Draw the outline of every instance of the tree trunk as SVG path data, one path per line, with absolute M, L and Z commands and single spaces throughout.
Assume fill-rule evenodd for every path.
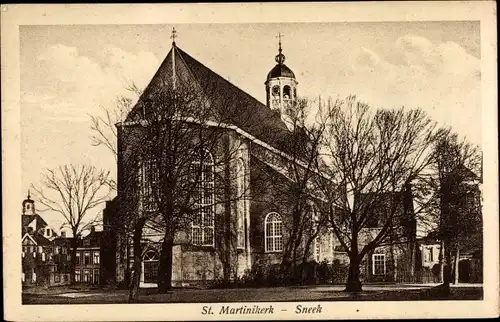
M 171 288 L 172 282 L 172 275 L 173 253 L 173 239 L 170 232 L 166 232 L 164 237 L 164 241 L 162 242 L 162 246 L 160 254 L 160 258 L 158 276 L 158 293 L 164 293 L 168 292 Z
M 72 284 L 72 285 L 76 283 L 75 277 L 76 261 L 76 256 L 78 244 L 78 238 L 74 232 L 73 231 L 73 236 L 71 240 L 71 251 L 70 270 L 70 284 Z
M 456 251 L 454 266 L 454 283 L 455 285 L 459 283 L 459 245 L 457 242 Z
M 143 230 L 146 220 L 141 218 L 136 225 L 134 230 L 133 239 L 134 260 L 133 269 L 133 273 L 132 280 L 130 286 L 128 303 L 137 303 L 139 299 L 139 291 L 140 281 L 142 270 L 142 251 L 141 242 Z
M 345 292 L 358 292 L 362 291 L 362 285 L 360 279 L 360 266 L 361 260 L 360 255 L 354 255 L 350 257 L 348 275 Z
M 440 272 L 439 271 L 440 277 L 440 283 L 444 284 L 444 264 L 445 260 L 444 251 L 444 243 L 442 240 L 440 244 L 439 258 Z

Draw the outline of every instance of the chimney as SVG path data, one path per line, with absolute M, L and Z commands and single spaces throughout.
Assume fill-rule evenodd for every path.
M 66 232 L 65 231 L 61 231 L 61 237 L 66 237 Z
M 92 233 L 94 233 L 96 230 L 94 225 L 92 225 L 90 231 Z

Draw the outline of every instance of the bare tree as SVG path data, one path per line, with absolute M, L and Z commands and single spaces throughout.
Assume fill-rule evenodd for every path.
M 237 116 L 240 122 L 244 123 L 237 97 L 231 97 L 229 93 L 220 93 L 220 89 L 212 82 L 199 82 L 209 84 L 213 88 L 200 88 L 198 84 L 172 84 L 165 82 L 162 86 L 148 89 L 129 116 L 136 119 L 136 123 L 129 122 L 120 128 L 126 133 L 128 142 L 123 141 L 123 155 L 120 167 L 129 168 L 123 171 L 124 176 L 138 176 L 140 179 L 137 203 L 140 207 L 135 211 L 134 248 L 134 273 L 130 301 L 136 301 L 141 267 L 140 233 L 146 222 L 151 221 L 158 231 L 163 233 L 159 264 L 158 291 L 164 292 L 171 288 L 172 274 L 173 247 L 177 232 L 190 231 L 191 244 L 202 249 L 215 246 L 214 232 L 216 223 L 222 222 L 228 224 L 228 204 L 237 197 L 232 193 L 230 184 L 239 174 L 230 172 L 231 167 L 240 152 L 241 143 L 229 125 Z M 119 202 L 125 206 L 135 199 L 130 193 L 124 193 L 124 199 Z M 224 276 L 228 278 L 230 269 L 224 264 Z M 225 249 L 230 249 L 229 240 L 230 234 L 227 234 Z M 126 190 L 135 184 L 124 185 Z M 224 218 L 214 218 L 219 214 Z
M 91 127 L 92 134 L 90 138 L 93 146 L 103 146 L 110 152 L 116 161 L 118 161 L 118 128 L 116 125 L 124 122 L 134 103 L 134 99 L 124 95 L 119 95 L 112 106 L 100 106 L 101 114 L 89 115 L 91 122 Z M 121 216 L 121 220 L 114 220 L 118 216 L 114 215 L 115 216 L 112 221 L 113 229 L 119 238 L 116 239 L 117 254 L 118 276 L 124 280 L 124 284 L 128 286 L 130 274 L 129 256 L 121 253 L 123 248 L 126 254 L 129 250 L 129 241 L 132 234 L 130 227 L 130 221 L 125 219 L 125 215 Z M 142 91 L 133 82 L 124 88 L 136 98 L 141 95 Z M 116 178 L 110 178 L 109 183 L 111 188 L 117 192 L 117 182 Z
M 282 117 L 289 128 L 289 133 L 284 140 L 280 148 L 287 154 L 287 158 L 275 158 L 274 162 L 277 169 L 267 169 L 264 162 L 262 169 L 252 169 L 261 173 L 259 182 L 254 183 L 252 187 L 269 185 L 272 189 L 264 192 L 261 199 L 254 197 L 254 201 L 260 202 L 268 200 L 268 209 L 275 209 L 277 203 L 285 206 L 279 211 L 285 219 L 283 223 L 284 237 L 283 253 L 280 268 L 282 275 L 291 278 L 289 282 L 296 283 L 300 282 L 305 262 L 309 260 L 310 248 L 312 243 L 320 231 L 323 224 L 323 212 L 319 211 L 319 203 L 320 197 L 314 186 L 316 179 L 315 177 L 320 175 L 318 171 L 318 165 L 320 154 L 321 139 L 326 128 L 324 123 L 316 123 L 310 124 L 306 122 L 311 105 L 308 100 L 303 98 L 298 100 L 285 110 Z M 268 194 L 273 195 L 270 199 Z
M 320 119 L 326 126 L 322 142 L 325 155 L 324 172 L 331 180 L 322 180 L 319 185 L 328 201 L 330 224 L 340 244 L 346 251 L 349 258 L 349 267 L 346 291 L 361 291 L 360 264 L 365 256 L 382 245 L 402 244 L 411 242 L 407 227 L 415 226 L 415 219 L 406 199 L 411 188 L 411 184 L 432 163 L 433 157 L 432 148 L 439 134 L 435 124 L 420 109 L 408 110 L 402 108 L 394 110 L 379 109 L 373 112 L 368 105 L 357 101 L 352 95 L 345 100 L 329 101 L 320 109 Z M 372 227 L 377 229 L 365 229 Z
M 440 258 L 441 269 L 444 286 L 448 287 L 451 282 L 458 283 L 460 250 L 469 250 L 482 247 L 482 224 L 481 195 L 479 187 L 482 177 L 482 156 L 479 147 L 470 143 L 465 139 L 459 140 L 458 135 L 449 131 L 435 145 L 436 160 L 435 167 L 438 177 L 434 190 L 437 202 L 435 204 L 439 214 L 439 224 L 437 228 L 437 237 L 441 241 Z
M 72 230 L 71 251 L 71 258 L 70 269 L 71 283 L 75 282 L 76 251 L 78 244 L 78 239 L 83 232 L 98 222 L 98 217 L 90 218 L 91 211 L 105 201 L 109 196 L 109 171 L 99 170 L 95 167 L 86 165 L 81 166 L 65 165 L 55 169 L 47 169 L 43 176 L 41 183 L 42 187 L 33 187 L 39 197 L 39 202 L 49 210 L 59 213 L 64 219 L 64 226 Z
M 114 106 L 110 108 L 108 107 L 100 106 L 103 115 L 88 115 L 91 119 L 91 129 L 93 133 L 91 137 L 93 147 L 94 146 L 104 146 L 111 152 L 116 162 L 118 153 L 117 148 L 117 136 L 118 136 L 116 124 L 120 122 L 123 122 L 133 106 L 133 100 L 127 96 L 121 95 L 116 98 Z M 134 94 L 139 97 L 142 92 L 133 82 L 131 85 L 126 87 L 126 90 Z

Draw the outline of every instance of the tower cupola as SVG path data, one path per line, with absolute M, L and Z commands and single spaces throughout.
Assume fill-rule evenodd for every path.
M 34 215 L 36 214 L 35 211 L 34 201 L 30 198 L 30 192 L 28 189 L 28 194 L 26 199 L 23 201 L 22 206 L 23 207 L 22 214 L 25 215 Z
M 294 107 L 297 100 L 297 86 L 298 82 L 296 80 L 295 75 L 291 69 L 285 65 L 285 56 L 283 53 L 281 39 L 282 37 L 281 32 L 278 36 L 279 40 L 278 53 L 275 57 L 276 64 L 268 74 L 265 84 L 266 92 L 266 102 L 268 107 L 280 113 L 282 120 L 287 121 L 287 116 L 292 114 L 290 110 Z

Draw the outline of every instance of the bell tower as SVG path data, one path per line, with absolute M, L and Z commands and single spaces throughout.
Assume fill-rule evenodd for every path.
M 297 85 L 298 83 L 292 70 L 285 65 L 285 56 L 282 52 L 282 45 L 281 41 L 282 37 L 282 33 L 279 33 L 278 53 L 275 57 L 276 64 L 268 74 L 265 84 L 267 101 L 267 106 L 273 110 L 279 112 L 282 120 L 287 121 L 297 100 Z
M 22 204 L 23 209 L 22 212 L 23 215 L 34 215 L 36 214 L 35 211 L 34 201 L 30 198 L 30 192 L 28 189 L 28 192 L 27 199 L 24 200 Z

